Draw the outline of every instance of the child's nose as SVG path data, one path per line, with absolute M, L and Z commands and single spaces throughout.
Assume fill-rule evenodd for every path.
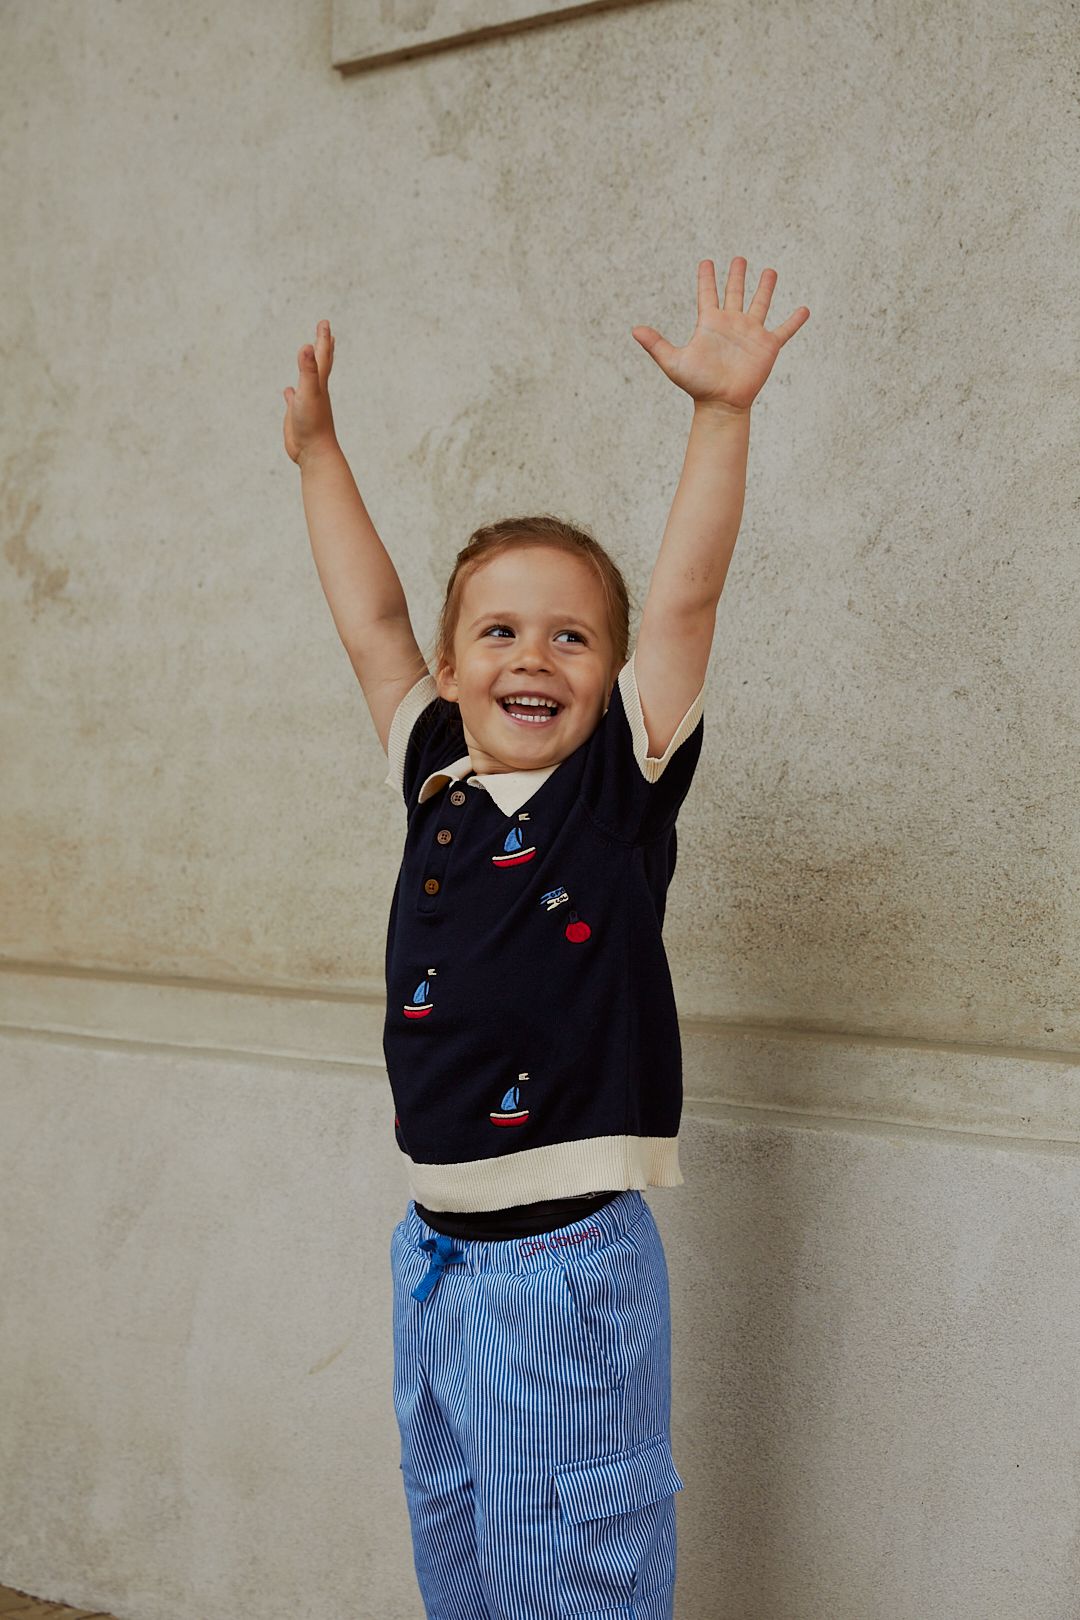
M 545 662 L 548 655 L 546 643 L 542 637 L 531 639 L 523 634 L 519 639 L 517 648 L 518 654 L 518 666 L 529 666 Z

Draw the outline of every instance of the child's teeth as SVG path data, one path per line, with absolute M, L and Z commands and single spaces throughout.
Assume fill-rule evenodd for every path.
M 523 722 L 542 725 L 550 723 L 556 715 L 548 709 L 547 705 L 534 702 L 511 700 L 503 700 L 501 705 L 511 717 Z

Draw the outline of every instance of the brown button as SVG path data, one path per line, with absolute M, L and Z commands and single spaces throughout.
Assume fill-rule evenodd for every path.
M 437 841 L 441 844 L 446 844 L 451 841 L 452 835 L 451 830 L 443 828 L 437 832 Z
M 440 887 L 439 879 L 429 878 L 424 881 L 424 888 L 425 892 L 432 895 L 438 892 Z
M 458 789 L 451 792 L 450 797 L 451 802 L 456 805 L 462 804 L 466 797 L 463 791 Z

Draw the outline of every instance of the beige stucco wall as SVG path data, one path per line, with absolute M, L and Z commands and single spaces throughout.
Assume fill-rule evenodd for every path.
M 1075 1620 L 1080 1554 L 1075 1344 L 1080 1323 L 1080 860 L 1076 491 L 1078 229 L 1075 16 L 1069 5 L 748 6 L 657 0 L 550 20 L 344 71 L 346 5 L 10 4 L 0 65 L 3 397 L 0 1215 L 0 1581 L 131 1619 L 420 1620 L 390 1397 L 389 1236 L 405 1200 L 380 1053 L 383 933 L 404 829 L 366 706 L 323 601 L 280 428 L 297 349 L 327 315 L 338 333 L 332 396 L 340 437 L 428 644 L 450 561 L 474 526 L 514 512 L 549 510 L 587 524 L 620 560 L 639 611 L 685 450 L 690 406 L 629 335 L 640 322 L 688 340 L 699 257 L 780 271 L 771 324 L 810 306 L 754 410 L 745 519 L 718 616 L 700 771 L 685 810 L 665 933 L 685 1030 L 684 1188 L 652 1194 L 672 1274 L 682 1620 Z

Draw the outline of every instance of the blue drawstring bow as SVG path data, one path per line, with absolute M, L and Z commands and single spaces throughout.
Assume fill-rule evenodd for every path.
M 416 1288 L 412 1292 L 412 1297 L 418 1300 L 425 1300 L 437 1284 L 447 1264 L 466 1259 L 463 1251 L 454 1249 L 454 1240 L 446 1235 L 441 1234 L 421 1242 L 420 1248 L 432 1255 L 430 1268 Z

